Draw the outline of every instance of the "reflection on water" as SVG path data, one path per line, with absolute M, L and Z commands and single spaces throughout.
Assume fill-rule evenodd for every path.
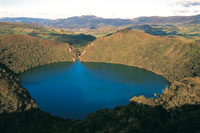
M 147 97 L 154 97 L 154 93 L 162 93 L 162 90 L 169 84 L 163 77 L 146 70 L 133 67 L 116 64 L 98 63 L 83 63 L 77 62 L 75 63 L 69 62 L 65 63 L 57 63 L 48 65 L 33 69 L 24 73 L 20 74 L 20 80 L 23 86 L 28 89 L 28 90 L 37 103 L 41 109 L 54 115 L 59 116 L 65 118 L 70 118 L 74 120 L 81 119 L 85 118 L 88 113 L 91 113 L 102 108 L 112 108 L 118 105 L 127 105 L 131 97 L 139 95 L 144 95 Z

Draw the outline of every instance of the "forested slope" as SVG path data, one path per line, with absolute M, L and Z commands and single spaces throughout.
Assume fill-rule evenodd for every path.
M 60 43 L 49 40 L 37 39 L 39 38 L 28 36 L 29 35 L 13 34 L 9 34 L 1 37 L 0 38 L 0 62 L 1 62 L 7 66 L 12 70 L 17 73 L 22 72 L 25 70 L 35 67 L 39 66 L 56 62 L 73 61 L 75 61 L 76 55 L 74 49 L 67 44 L 65 43 Z
M 171 81 L 177 80 L 181 80 L 186 77 L 200 76 L 200 43 L 195 41 L 187 41 L 176 36 L 163 36 L 165 37 L 149 35 L 143 32 L 132 30 L 123 30 L 116 33 L 106 37 L 99 38 L 91 43 L 82 53 L 79 60 L 86 62 L 99 62 L 116 63 L 134 66 L 146 69 L 162 75 Z

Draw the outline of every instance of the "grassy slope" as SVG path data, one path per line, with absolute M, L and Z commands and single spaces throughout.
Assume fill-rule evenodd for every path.
M 12 23 L 0 22 L 0 36 L 8 34 L 21 34 L 28 35 L 42 39 L 48 40 L 52 40 L 54 41 L 67 43 L 74 46 L 75 47 L 79 48 L 79 47 L 87 45 L 90 41 L 92 41 L 96 39 L 94 36 L 82 34 L 76 34 L 76 33 L 61 29 L 55 29 L 43 27 L 35 25 L 19 23 Z
M 49 40 L 44 40 L 29 36 L 25 35 L 10 34 L 0 37 L 0 62 L 1 62 L 7 66 L 12 70 L 17 73 L 22 72 L 25 70 L 38 66 L 56 62 L 71 61 L 76 58 L 76 56 L 73 50 L 68 44 L 64 43 L 59 43 Z
M 200 24 L 191 24 L 175 25 L 177 24 L 173 25 L 151 25 L 145 24 L 147 25 L 137 25 L 129 27 L 126 28 L 131 29 L 135 29 L 144 31 L 146 33 L 153 35 L 158 35 L 162 36 L 171 35 L 176 35 L 183 36 L 189 38 L 193 37 L 192 40 L 196 39 L 198 41 L 200 38 Z M 197 37 L 195 38 L 194 38 L 195 35 Z
M 199 60 L 200 52 L 200 42 L 185 41 L 185 40 L 175 36 L 167 36 L 163 37 L 150 35 L 143 32 L 131 30 L 124 30 L 110 36 L 100 38 L 94 41 L 89 45 L 86 48 L 82 53 L 80 60 L 87 62 L 97 62 L 118 63 L 143 68 L 152 71 L 156 73 L 161 74 L 171 81 L 176 80 L 180 80 L 186 77 L 196 76 L 200 76 L 200 58 Z
M 77 33 L 81 34 L 80 33 L 84 34 L 91 35 L 95 36 L 97 38 L 102 37 L 107 35 L 112 34 L 118 31 L 119 30 L 121 30 L 126 28 L 129 26 L 117 26 L 119 27 L 113 26 L 106 26 L 102 27 L 93 29 L 88 28 L 74 29 L 70 29 L 68 30 L 72 31 L 76 33 Z

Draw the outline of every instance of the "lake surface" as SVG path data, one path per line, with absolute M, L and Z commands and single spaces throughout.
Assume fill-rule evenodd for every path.
M 168 85 L 169 85 L 166 79 L 149 71 L 133 67 L 116 64 L 98 63 L 82 63 L 78 61 L 75 63 L 70 62 L 62 63 L 57 63 L 35 68 L 21 74 L 20 79 L 22 86 L 26 88 L 39 106 L 42 111 L 48 112 L 53 115 L 65 118 L 69 118 L 73 120 L 83 119 L 89 114 L 103 108 L 113 108 L 118 105 L 127 105 L 130 99 L 134 96 L 143 95 L 147 97 L 154 97 L 154 93 L 161 94 L 163 89 Z

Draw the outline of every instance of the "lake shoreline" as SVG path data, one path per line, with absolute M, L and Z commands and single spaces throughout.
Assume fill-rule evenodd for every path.
M 155 94 L 162 94 L 162 90 L 164 90 L 166 86 L 169 86 L 168 81 L 164 77 L 147 70 L 138 68 L 136 67 L 119 64 L 103 63 L 83 63 L 78 61 L 77 63 L 71 62 L 55 63 L 35 68 L 20 74 L 20 81 L 22 86 L 28 90 L 31 95 L 36 101 L 39 106 L 43 111 L 50 112 L 64 118 L 71 118 L 74 120 L 74 116 L 78 116 L 83 113 L 86 108 L 87 111 L 94 112 L 99 109 L 104 108 L 113 108 L 120 105 L 128 105 L 130 99 L 135 96 L 144 95 L 147 97 L 154 97 L 155 99 Z M 65 114 L 73 114 L 76 110 L 77 107 L 73 109 L 73 104 L 79 104 L 83 105 L 78 109 L 80 112 L 73 116 L 67 116 L 58 112 L 65 112 Z M 78 101 L 70 96 L 70 94 L 80 98 Z M 60 103 L 59 106 L 53 104 L 55 103 Z M 52 109 L 55 108 L 63 108 L 58 110 Z M 63 106 L 68 105 L 66 109 Z M 84 109 L 81 108 L 84 105 Z M 86 100 L 88 102 L 83 102 Z M 66 101 L 71 101 L 70 103 Z M 93 105 L 92 103 L 96 103 Z M 102 94 L 104 97 L 103 99 Z

